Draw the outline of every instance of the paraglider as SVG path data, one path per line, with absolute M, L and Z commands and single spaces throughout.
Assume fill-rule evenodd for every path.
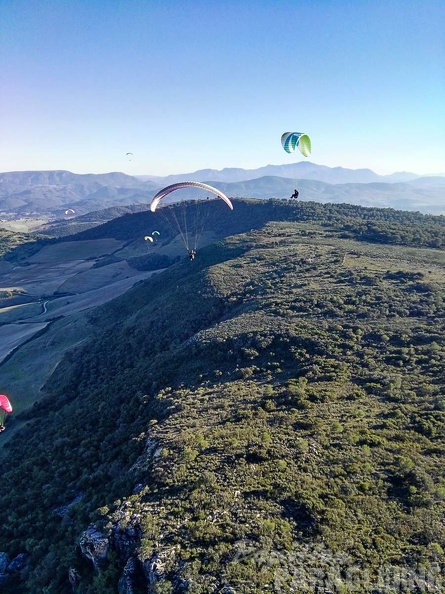
M 0 432 L 4 430 L 5 428 L 4 423 L 6 415 L 6 414 L 11 413 L 13 409 L 12 408 L 11 404 L 7 396 L 1 393 L 0 398 Z
M 299 151 L 304 155 L 302 156 L 308 157 L 311 153 L 311 141 L 308 135 L 304 133 L 298 132 L 284 132 L 281 137 L 281 142 L 284 149 L 287 153 L 293 153 L 298 146 Z M 294 200 L 298 199 L 299 192 L 296 188 L 293 193 L 290 197 L 290 200 Z
M 230 200 L 224 193 L 217 189 L 209 185 L 199 182 L 192 181 L 188 182 L 179 182 L 168 186 L 159 191 L 154 197 L 150 205 L 150 211 L 155 212 L 161 199 L 163 199 L 165 196 L 174 191 L 182 188 L 193 187 L 206 190 L 211 192 L 215 194 L 223 200 L 228 205 L 231 210 L 233 210 L 233 206 Z
M 160 232 L 158 231 L 154 231 L 150 234 L 152 235 L 146 235 L 144 238 L 144 240 L 152 243 L 155 243 L 159 235 L 160 237 Z
M 127 152 L 126 155 L 127 157 L 132 156 L 134 156 L 133 153 L 129 152 Z M 129 161 L 131 161 L 131 158 L 129 158 Z
M 311 141 L 308 135 L 304 133 L 296 132 L 284 132 L 281 137 L 281 142 L 283 147 L 286 152 L 290 153 L 294 152 L 297 147 L 304 156 L 307 157 L 311 154 Z
M 65 213 L 66 216 L 74 215 L 75 214 L 75 210 L 71 208 L 70 208 L 66 210 Z
M 224 202 L 233 211 L 233 205 L 229 198 L 220 190 L 202 182 L 190 181 L 176 183 L 168 186 L 159 191 L 153 198 L 150 204 L 150 212 L 159 212 L 175 235 L 178 235 L 184 246 L 191 261 L 195 259 L 198 244 L 204 233 L 208 233 L 213 229 L 217 228 L 226 210 L 221 203 Z M 183 188 L 195 188 L 213 194 L 222 200 L 211 200 L 197 199 L 190 201 L 178 201 L 178 204 L 163 205 L 159 209 L 159 204 L 166 196 L 175 191 Z M 152 234 L 160 234 L 159 231 Z

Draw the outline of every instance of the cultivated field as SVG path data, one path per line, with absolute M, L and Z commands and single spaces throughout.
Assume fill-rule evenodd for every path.
M 31 323 L 11 324 L 0 326 L 0 362 L 15 348 L 26 341 L 35 334 L 44 328 L 45 328 L 48 322 L 44 322 L 40 323 Z
M 97 262 L 119 251 L 125 243 L 112 239 L 102 239 L 93 241 L 67 242 L 44 247 L 25 262 L 18 265 L 4 261 L 0 262 L 0 292 L 11 297 L 4 301 L 4 307 L 0 307 L 0 345 L 1 389 L 11 397 L 16 412 L 27 408 L 42 396 L 41 388 L 60 361 L 64 353 L 86 339 L 93 332 L 88 320 L 88 311 L 124 293 L 137 282 L 150 276 L 154 272 L 134 270 L 123 260 L 94 268 Z
M 37 229 L 48 222 L 48 218 L 35 219 L 33 218 L 20 218 L 10 220 L 4 219 L 0 219 L 0 228 L 16 232 L 31 232 Z

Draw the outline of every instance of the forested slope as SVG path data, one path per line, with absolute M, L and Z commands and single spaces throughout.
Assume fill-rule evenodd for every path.
M 4 592 L 146 592 L 241 593 L 276 592 L 409 592 L 442 591 L 444 566 L 445 454 L 445 263 L 443 218 L 347 206 L 243 202 L 239 209 L 245 225 L 267 207 L 270 223 L 202 249 L 193 263 L 183 260 L 91 314 L 97 335 L 63 359 L 45 387 L 46 397 L 25 414 L 29 424 L 3 450 L 0 502 L 6 513 L 0 537 L 0 549 L 12 558 L 23 553 L 23 568 L 3 581 Z M 105 225 L 84 234 L 103 233 Z

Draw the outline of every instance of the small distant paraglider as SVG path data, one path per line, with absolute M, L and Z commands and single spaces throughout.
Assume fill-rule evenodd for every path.
M 128 160 L 131 161 L 131 157 L 134 156 L 132 152 L 127 152 L 126 155 L 127 158 L 128 156 Z
M 159 231 L 156 230 L 152 232 L 151 235 L 146 235 L 144 238 L 145 241 L 148 241 L 152 243 L 155 243 L 159 236 L 161 235 Z
M 12 406 L 7 396 L 1 393 L 0 398 L 0 432 L 4 431 L 5 427 L 4 424 L 6 415 L 13 412 Z
M 65 215 L 69 217 L 75 215 L 75 210 L 70 208 L 65 211 Z
M 311 141 L 308 135 L 304 133 L 298 132 L 284 132 L 281 137 L 281 142 L 283 147 L 286 152 L 291 153 L 295 151 L 297 147 L 304 156 L 307 157 L 311 154 Z

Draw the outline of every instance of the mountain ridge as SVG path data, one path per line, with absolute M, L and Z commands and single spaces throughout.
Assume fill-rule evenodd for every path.
M 50 368 L 41 390 L 11 357 L 1 371 L 28 381 L 38 401 L 10 423 L 4 436 L 20 421 L 23 425 L 3 450 L 0 501 L 7 511 L 0 534 L 0 558 L 9 571 L 0 570 L 3 592 L 14 594 L 42 591 L 59 594 L 73 590 L 83 594 L 213 592 L 259 594 L 274 584 L 275 591 L 321 591 L 341 585 L 342 591 L 383 594 L 393 583 L 382 582 L 382 576 L 413 575 L 421 591 L 438 586 L 444 547 L 445 480 L 443 474 L 445 404 L 440 379 L 445 372 L 445 226 L 440 217 L 350 206 L 271 201 L 247 201 L 236 205 L 245 216 L 238 222 L 227 209 L 227 222 L 245 227 L 200 250 L 193 264 L 186 257 L 134 286 L 128 293 L 84 315 L 87 334 L 78 335 L 66 355 Z M 119 236 L 128 250 L 143 230 L 143 213 L 123 217 L 80 235 L 78 241 Z M 52 324 L 33 343 L 39 354 L 66 343 L 64 320 L 53 314 Z M 30 362 L 33 340 L 23 346 L 22 359 Z M 406 594 L 414 591 L 404 581 L 397 590 Z M 121 250 L 112 253 L 123 259 L 134 252 Z
M 0 216 L 7 219 L 23 217 L 40 217 L 65 219 L 65 209 L 74 209 L 77 216 L 105 208 L 147 203 L 160 188 L 183 179 L 207 182 L 224 190 L 231 196 L 243 196 L 255 198 L 273 198 L 288 199 L 297 185 L 302 199 L 341 202 L 347 201 L 356 204 L 398 208 L 440 214 L 445 212 L 445 177 L 424 177 L 409 173 L 397 173 L 382 177 L 369 170 L 349 170 L 341 167 L 331 168 L 306 162 L 292 164 L 268 166 L 254 170 L 228 168 L 219 172 L 215 170 L 202 170 L 192 173 L 157 178 L 145 179 L 116 172 L 107 174 L 75 174 L 68 171 L 14 172 L 0 174 Z M 201 194 L 184 190 L 167 198 L 179 200 Z
M 389 175 L 380 175 L 369 169 L 352 169 L 340 167 L 330 167 L 313 163 L 309 161 L 301 161 L 296 163 L 277 165 L 268 165 L 254 169 L 232 168 L 225 168 L 221 170 L 211 169 L 204 169 L 182 174 L 175 174 L 162 177 L 158 176 L 138 176 L 142 179 L 149 179 L 167 184 L 174 183 L 185 178 L 195 182 L 204 179 L 212 179 L 216 181 L 234 182 L 250 180 L 269 175 L 281 177 L 312 179 L 329 183 L 367 183 L 373 181 L 382 181 L 395 182 L 411 180 L 421 176 L 408 172 L 396 172 Z

